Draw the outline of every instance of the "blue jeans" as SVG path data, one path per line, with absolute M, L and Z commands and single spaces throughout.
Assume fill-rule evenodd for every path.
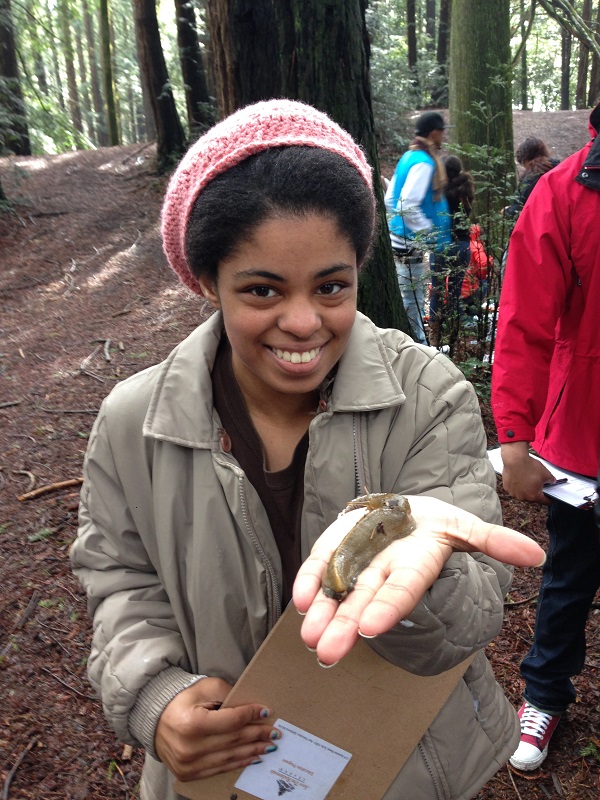
M 577 697 L 570 678 L 583 670 L 586 650 L 585 628 L 588 614 L 596 592 L 600 586 L 600 542 L 592 511 L 578 509 L 553 499 L 548 515 L 549 548 L 543 569 L 532 648 L 521 664 L 521 673 L 526 683 L 524 698 L 540 710 L 555 714 L 562 713 Z
M 429 264 L 424 253 L 417 253 L 413 256 L 400 256 L 394 252 L 394 257 L 398 281 L 404 307 L 411 324 L 415 341 L 424 344 L 428 344 L 427 338 L 425 334 L 423 321 L 425 312 L 425 291 L 430 281 Z

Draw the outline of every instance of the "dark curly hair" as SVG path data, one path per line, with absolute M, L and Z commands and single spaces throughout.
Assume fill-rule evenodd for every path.
M 446 188 L 446 196 L 451 210 L 456 211 L 461 207 L 466 214 L 470 214 L 475 193 L 474 181 L 470 172 L 465 171 L 461 159 L 454 155 L 448 155 L 443 159 L 446 170 L 448 181 Z
M 362 265 L 370 251 L 375 225 L 375 213 L 373 195 L 358 171 L 343 157 L 328 150 L 305 146 L 287 146 L 269 149 L 251 156 L 215 178 L 200 194 L 191 212 L 186 235 L 186 251 L 191 270 L 196 277 L 206 277 L 213 281 L 217 280 L 219 264 L 236 250 L 238 244 L 248 239 L 259 225 L 270 217 L 285 215 L 303 217 L 312 213 L 323 214 L 335 220 L 340 230 L 354 246 L 358 264 Z
M 516 158 L 517 162 L 525 167 L 525 172 L 533 174 L 543 174 L 552 168 L 553 164 L 550 158 L 550 150 L 543 140 L 535 137 L 528 137 L 519 145 L 516 151 Z

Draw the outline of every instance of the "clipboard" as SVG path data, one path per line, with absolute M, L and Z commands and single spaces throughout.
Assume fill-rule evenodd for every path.
M 327 800 L 368 797 L 373 800 L 383 796 L 471 662 L 472 656 L 445 673 L 431 677 L 416 676 L 392 665 L 373 651 L 363 639 L 359 639 L 350 653 L 333 667 L 326 669 L 319 666 L 315 653 L 308 650 L 300 638 L 302 618 L 291 602 L 224 702 L 225 708 L 257 701 L 270 707 L 275 715 L 351 753 L 352 757 L 327 796 Z M 238 770 L 191 782 L 176 781 L 174 787 L 179 794 L 191 800 L 230 800 L 233 794 L 240 800 L 257 800 L 254 796 L 234 787 L 242 770 Z
M 560 468 L 530 451 L 531 457 L 541 462 L 556 478 L 556 483 L 545 485 L 542 490 L 546 496 L 555 498 L 576 508 L 583 509 L 592 508 L 596 498 L 596 481 L 592 478 Z M 503 464 L 501 456 L 501 448 L 498 447 L 488 451 L 487 455 L 496 473 L 501 476 L 503 469 Z

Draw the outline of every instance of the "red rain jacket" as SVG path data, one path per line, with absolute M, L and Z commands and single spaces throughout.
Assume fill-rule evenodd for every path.
M 590 476 L 598 475 L 600 447 L 600 140 L 600 136 L 540 178 L 518 220 L 510 240 L 507 265 L 500 303 L 497 337 L 492 379 L 492 406 L 500 442 L 528 441 L 539 455 L 559 467 Z M 593 138 L 600 130 L 600 103 L 590 115 L 590 131 Z

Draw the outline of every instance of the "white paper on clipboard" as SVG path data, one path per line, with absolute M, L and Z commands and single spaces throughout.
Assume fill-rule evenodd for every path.
M 561 469 L 537 455 L 530 453 L 532 457 L 544 464 L 560 483 L 547 485 L 543 489 L 544 494 L 553 497 L 578 508 L 590 506 L 594 498 L 596 489 L 595 479 Z M 502 475 L 503 465 L 500 447 L 488 451 L 488 457 L 496 473 Z

